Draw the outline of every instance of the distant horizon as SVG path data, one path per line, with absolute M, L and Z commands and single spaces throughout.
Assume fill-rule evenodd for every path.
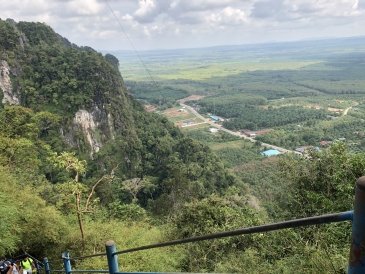
M 331 37 L 324 37 L 316 38 L 316 37 L 297 40 L 290 40 L 272 41 L 252 43 L 230 44 L 224 44 L 207 46 L 195 47 L 168 48 L 147 49 L 137 50 L 139 52 L 169 51 L 180 50 L 196 50 L 214 48 L 229 47 L 252 46 L 262 45 L 277 44 L 286 44 L 302 42 L 311 42 L 322 41 L 335 40 L 358 39 L 365 39 L 365 35 L 359 35 L 355 36 L 351 36 Z M 115 52 L 135 52 L 135 50 L 129 49 L 118 49 L 114 50 L 102 49 L 95 49 L 98 51 L 107 53 L 108 52 L 112 53 Z M 365 43 L 364 46 L 365 48 Z

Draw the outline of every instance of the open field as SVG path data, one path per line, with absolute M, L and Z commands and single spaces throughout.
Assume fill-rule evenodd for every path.
M 249 130 L 271 129 L 270 133 L 256 138 L 261 141 L 291 149 L 306 145 L 318 146 L 321 141 L 345 140 L 354 149 L 365 149 L 365 142 L 362 137 L 363 117 L 363 107 L 365 100 L 365 37 L 328 40 L 310 41 L 276 44 L 218 47 L 203 49 L 192 49 L 144 52 L 142 57 L 157 85 L 152 83 L 134 57 L 128 53 L 120 53 L 121 67 L 124 78 L 135 96 L 159 107 L 170 107 L 178 101 L 182 99 L 201 114 L 213 114 L 225 118 L 223 126 L 234 131 Z M 194 132 L 189 124 L 200 123 L 187 113 L 165 112 L 166 116 L 179 126 L 187 126 L 185 130 Z M 197 125 L 204 131 L 207 128 L 203 125 Z M 123 71 L 127 66 L 130 71 Z M 194 98 L 188 96 L 199 96 Z
M 294 70 L 301 69 L 307 66 L 312 65 L 318 63 L 314 61 L 273 62 L 267 62 L 263 61 L 261 62 L 252 62 L 248 63 L 238 62 L 226 62 L 197 66 L 199 67 L 187 67 L 184 69 L 180 69 L 177 71 L 169 71 L 159 75 L 159 79 L 174 80 L 180 79 L 201 80 L 205 80 L 210 78 L 219 77 L 223 77 L 242 73 L 251 71 L 268 70 Z
M 199 131 L 204 130 L 205 131 L 209 130 L 210 126 L 208 124 L 204 123 L 199 123 L 199 124 L 192 126 L 189 127 L 185 127 L 181 128 L 182 132 L 186 134 L 188 134 L 190 132 Z
M 213 133 L 208 130 L 212 127 L 206 126 L 192 129 L 188 131 L 184 131 L 186 135 L 207 145 L 212 149 L 215 153 L 225 164 L 229 168 L 234 168 L 239 165 L 250 162 L 250 161 L 259 160 L 265 158 L 259 153 L 265 148 L 258 146 L 247 140 L 241 139 L 237 137 L 222 131 L 220 131 Z
M 183 108 L 174 107 L 165 110 L 161 113 L 165 116 L 171 121 L 175 123 L 175 125 L 181 128 L 198 126 L 202 123 L 204 122 L 204 121 L 198 118 L 187 109 Z

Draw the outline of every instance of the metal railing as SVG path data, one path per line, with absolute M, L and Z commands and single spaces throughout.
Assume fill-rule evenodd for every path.
M 66 274 L 77 273 L 99 273 L 122 274 L 131 272 L 120 272 L 118 264 L 118 255 L 150 249 L 177 245 L 207 240 L 243 235 L 266 232 L 277 230 L 313 225 L 347 221 L 352 221 L 352 240 L 350 248 L 349 264 L 348 269 L 348 274 L 365 274 L 365 175 L 357 180 L 355 194 L 354 210 L 350 211 L 298 219 L 290 220 L 276 223 L 233 230 L 182 239 L 148 245 L 117 251 L 115 243 L 111 240 L 107 241 L 105 245 L 106 252 L 78 257 L 72 259 L 83 259 L 103 256 L 107 256 L 108 270 L 72 270 L 71 263 L 71 259 L 68 252 L 64 252 L 62 255 L 64 270 L 52 270 L 52 272 L 61 272 Z M 47 258 L 44 258 L 44 266 L 46 274 L 51 274 L 50 266 Z M 157 272 L 132 272 L 134 273 L 159 273 Z

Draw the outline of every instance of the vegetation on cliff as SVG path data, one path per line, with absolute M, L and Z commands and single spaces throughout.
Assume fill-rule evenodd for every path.
M 145 112 L 141 106 L 128 95 L 118 70 L 117 59 L 111 55 L 104 56 L 90 48 L 73 45 L 44 24 L 7 21 L 0 21 L 1 42 L 0 47 L 0 59 L 11 68 L 3 75 L 11 80 L 11 88 L 0 93 L 10 93 L 19 100 L 18 105 L 4 97 L 0 113 L 1 141 L 0 157 L 2 169 L 3 183 L 9 182 L 7 189 L 13 189 L 17 194 L 32 197 L 40 202 L 26 208 L 23 201 L 6 206 L 14 211 L 9 220 L 1 223 L 5 232 L 12 235 L 9 240 L 2 242 L 2 254 L 19 253 L 28 249 L 36 255 L 42 255 L 51 250 L 54 255 L 69 244 L 82 243 L 66 236 L 72 229 L 83 230 L 84 242 L 92 235 L 89 229 L 96 220 L 111 218 L 117 220 L 149 222 L 149 218 L 153 215 L 165 218 L 172 215 L 187 202 L 206 197 L 214 193 L 219 195 L 230 186 L 238 183 L 206 146 L 185 137 L 169 122 L 163 117 Z M 42 203 L 48 207 L 56 217 L 53 229 L 42 230 L 38 235 L 40 243 L 45 232 L 52 235 L 52 242 L 48 245 L 46 240 L 41 244 L 30 242 L 22 234 L 29 225 L 34 227 L 33 221 L 43 228 L 42 222 L 46 216 L 40 216 L 42 211 L 37 208 Z M 80 110 L 90 114 L 87 118 L 92 120 L 88 129 L 77 123 L 77 115 Z M 30 220 L 21 221 L 22 205 L 34 215 Z M 97 138 L 98 150 L 94 150 L 89 139 Z M 1 195 L 7 197 L 7 190 Z M 84 243 L 85 249 L 92 250 Z

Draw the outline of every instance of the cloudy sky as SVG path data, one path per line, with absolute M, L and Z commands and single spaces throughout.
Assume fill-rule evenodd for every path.
M 12 18 L 17 21 L 38 21 L 47 23 L 59 33 L 78 45 L 87 45 L 100 50 L 133 49 L 141 50 L 148 49 L 200 47 L 208 46 L 297 40 L 330 37 L 343 37 L 365 35 L 365 0 L 0 0 L 0 19 Z

